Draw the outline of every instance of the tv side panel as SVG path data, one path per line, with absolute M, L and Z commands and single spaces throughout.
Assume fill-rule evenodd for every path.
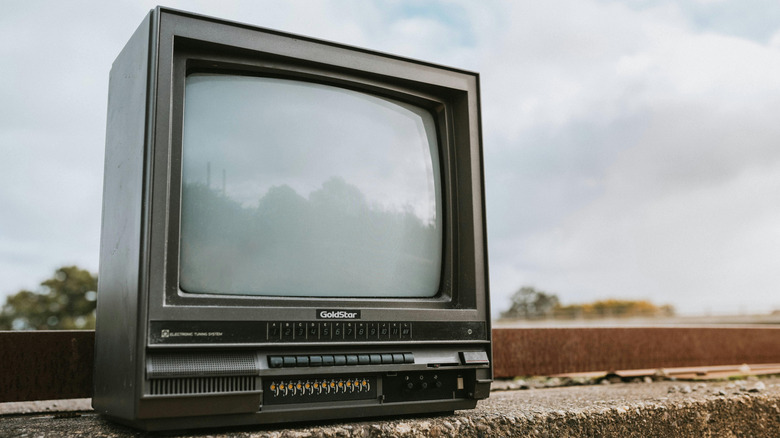
M 154 25 L 153 15 L 149 14 L 137 29 L 113 64 L 110 75 L 107 121 L 105 165 L 96 331 L 93 407 L 99 412 L 115 417 L 131 418 L 135 416 L 138 392 L 136 375 L 139 363 L 139 340 L 143 341 L 138 332 L 144 327 L 139 322 L 140 303 L 139 288 L 143 281 L 145 196 L 144 191 L 148 110 L 147 106 L 149 89 L 151 44 Z

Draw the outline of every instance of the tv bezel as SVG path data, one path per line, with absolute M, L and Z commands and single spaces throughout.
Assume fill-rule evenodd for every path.
M 377 319 L 391 309 L 401 311 L 403 320 L 489 320 L 487 297 L 487 251 L 484 216 L 484 198 L 479 111 L 478 74 L 361 49 L 162 9 L 158 23 L 159 41 L 152 83 L 154 110 L 151 115 L 152 137 L 147 159 L 146 204 L 144 211 L 147 227 L 142 254 L 146 256 L 149 320 L 249 320 L 268 319 L 307 320 L 313 317 L 300 309 L 333 308 L 364 309 L 364 318 Z M 193 71 L 217 73 L 263 75 L 324 83 L 403 101 L 432 110 L 437 122 L 442 188 L 443 225 L 442 271 L 439 290 L 433 298 L 345 298 L 220 295 L 184 292 L 179 286 L 179 236 L 180 226 L 182 129 L 185 77 Z M 200 26 L 202 20 L 210 21 L 209 26 Z

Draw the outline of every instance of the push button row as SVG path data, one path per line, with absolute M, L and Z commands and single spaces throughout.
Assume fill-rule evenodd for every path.
M 333 355 L 268 356 L 269 368 L 315 367 L 328 366 L 378 365 L 393 364 L 409 364 L 414 363 L 414 354 L 410 352 L 406 353 L 359 354 Z
M 273 322 L 267 322 L 267 339 L 271 341 L 296 341 L 300 342 L 313 341 L 388 341 L 412 340 L 412 324 L 407 322 Z

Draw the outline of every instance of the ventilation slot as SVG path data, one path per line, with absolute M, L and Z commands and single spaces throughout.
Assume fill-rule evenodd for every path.
M 155 354 L 147 358 L 147 379 L 204 377 L 228 377 L 258 375 L 260 370 L 254 352 L 221 352 L 219 353 L 171 353 Z
M 230 377 L 213 377 L 179 378 L 156 379 L 150 381 L 150 395 L 176 395 L 199 394 L 250 392 L 257 390 L 257 378 L 253 376 L 232 376 Z

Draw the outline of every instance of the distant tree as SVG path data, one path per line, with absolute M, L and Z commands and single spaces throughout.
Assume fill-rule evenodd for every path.
M 8 297 L 5 304 L 0 311 L 0 330 L 37 330 L 60 329 L 90 329 L 95 327 L 95 315 L 97 288 L 97 277 L 73 265 L 56 270 L 54 277 L 42 282 L 40 292 L 35 292 L 23 290 L 14 295 Z
M 674 307 L 670 305 L 666 305 L 658 306 L 646 300 L 630 300 L 606 299 L 583 304 L 574 304 L 563 306 L 557 306 L 553 313 L 554 317 L 566 319 L 575 319 L 584 318 L 588 319 L 634 317 L 650 317 L 673 316 L 675 313 Z
M 528 286 L 524 286 L 517 291 L 511 298 L 511 305 L 509 309 L 501 314 L 501 318 L 514 319 L 535 319 L 544 318 L 550 316 L 555 308 L 559 306 L 559 300 L 556 295 L 537 290 L 533 287 Z

